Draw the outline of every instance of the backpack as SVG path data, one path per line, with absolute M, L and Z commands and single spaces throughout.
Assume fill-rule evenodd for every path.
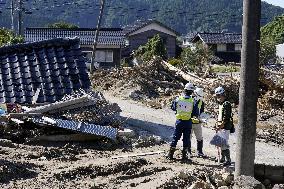
M 233 121 L 233 111 L 231 114 L 231 124 L 230 133 L 235 133 L 235 127 Z M 230 103 L 231 104 L 229 101 L 225 101 L 224 103 Z
M 232 119 L 232 125 L 230 131 L 230 133 L 235 133 L 235 127 Z

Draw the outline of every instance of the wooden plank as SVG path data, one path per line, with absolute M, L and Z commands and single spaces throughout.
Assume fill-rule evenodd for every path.
M 284 73 L 273 71 L 265 68 L 261 68 L 261 70 L 268 72 L 275 75 L 284 76 Z
M 179 75 L 184 79 L 188 81 L 194 82 L 198 82 L 204 84 L 212 83 L 212 81 L 207 79 L 202 79 L 194 74 L 190 73 L 186 73 L 175 67 L 168 63 L 164 61 L 161 62 L 169 69 L 176 72 Z
M 10 118 L 15 118 L 18 119 L 16 118 L 31 117 L 35 117 L 42 116 L 42 114 L 40 113 L 11 113 L 9 114 Z
M 47 113 L 56 113 L 58 112 L 70 110 L 83 107 L 91 106 L 96 104 L 96 102 L 94 101 L 86 101 L 88 102 L 84 102 L 68 106 L 59 108 L 52 110 L 51 110 Z
M 154 152 L 139 153 L 137 154 L 130 154 L 119 156 L 112 156 L 111 159 L 117 159 L 121 158 L 136 157 L 143 156 L 154 155 L 158 154 L 165 153 L 165 151 L 156 151 Z
M 72 100 L 62 102 L 58 102 L 54 103 L 39 107 L 35 108 L 32 109 L 27 111 L 29 113 L 45 113 L 51 111 L 58 110 L 63 108 L 68 109 L 68 107 L 85 102 L 89 102 L 92 101 L 88 95 L 84 95 L 84 96 L 78 98 L 70 99 Z

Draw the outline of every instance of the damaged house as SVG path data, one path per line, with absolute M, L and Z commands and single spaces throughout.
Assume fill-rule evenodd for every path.
M 33 101 L 37 103 L 54 102 L 62 99 L 65 94 L 70 94 L 79 89 L 89 89 L 91 84 L 87 73 L 84 58 L 80 48 L 79 39 L 54 39 L 37 42 L 10 46 L 0 48 L 0 61 L 1 65 L 0 72 L 0 102 L 8 103 L 31 104 Z
M 80 42 L 79 38 L 69 39 L 58 38 L 58 39 L 45 40 L 31 43 L 8 46 L 0 48 L 0 84 L 1 120 L 5 121 L 9 128 L 9 132 L 4 133 L 0 133 L 4 137 L 10 140 L 20 142 L 33 138 L 41 139 L 50 133 L 53 135 L 57 133 L 71 134 L 84 133 L 115 139 L 119 125 L 119 112 L 121 111 L 117 104 L 109 104 L 100 93 L 91 90 L 91 83 L 87 71 L 85 61 L 80 46 Z M 24 126 L 15 127 L 9 124 L 8 120 L 20 124 L 25 124 L 27 120 L 33 122 L 34 126 L 28 123 Z M 8 107 L 13 107 L 17 108 L 16 112 Z M 67 129 L 70 131 L 63 131 L 59 129 Z M 30 104 L 34 104 L 31 108 Z

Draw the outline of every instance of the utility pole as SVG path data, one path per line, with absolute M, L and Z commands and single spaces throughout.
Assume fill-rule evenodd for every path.
M 258 93 L 259 65 L 260 33 L 261 0 L 243 0 L 243 17 L 242 40 L 241 70 L 241 76 L 239 96 L 240 101 L 239 106 L 239 116 L 238 139 L 237 144 L 235 172 L 236 176 L 245 175 L 250 176 L 254 176 L 255 145 L 256 135 L 257 106 Z
M 14 0 L 11 0 L 11 30 L 14 31 Z
M 23 1 L 21 0 L 17 1 L 19 2 L 18 13 L 18 35 L 22 35 L 22 31 L 23 17 L 23 12 L 22 14 L 23 8 Z
M 91 63 L 90 68 L 90 73 L 92 74 L 94 70 L 94 66 L 96 55 L 95 55 L 98 42 L 99 30 L 100 30 L 101 22 L 103 14 L 105 2 L 105 0 L 101 0 L 100 12 L 99 14 L 96 30 L 95 34 L 95 38 L 93 46 L 93 51 Z

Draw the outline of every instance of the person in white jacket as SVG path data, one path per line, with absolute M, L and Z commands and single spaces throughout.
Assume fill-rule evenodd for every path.
M 192 134 L 193 133 L 194 133 L 197 141 L 197 153 L 198 157 L 205 157 L 204 153 L 203 152 L 203 142 L 202 125 L 200 119 L 200 115 L 204 112 L 204 108 L 205 104 L 203 100 L 204 93 L 202 88 L 196 88 L 194 91 L 194 103 L 198 110 L 198 114 L 197 116 L 192 118 L 192 131 L 190 136 L 190 140 L 191 142 Z M 192 157 L 191 148 L 192 147 L 189 147 L 189 152 Z

